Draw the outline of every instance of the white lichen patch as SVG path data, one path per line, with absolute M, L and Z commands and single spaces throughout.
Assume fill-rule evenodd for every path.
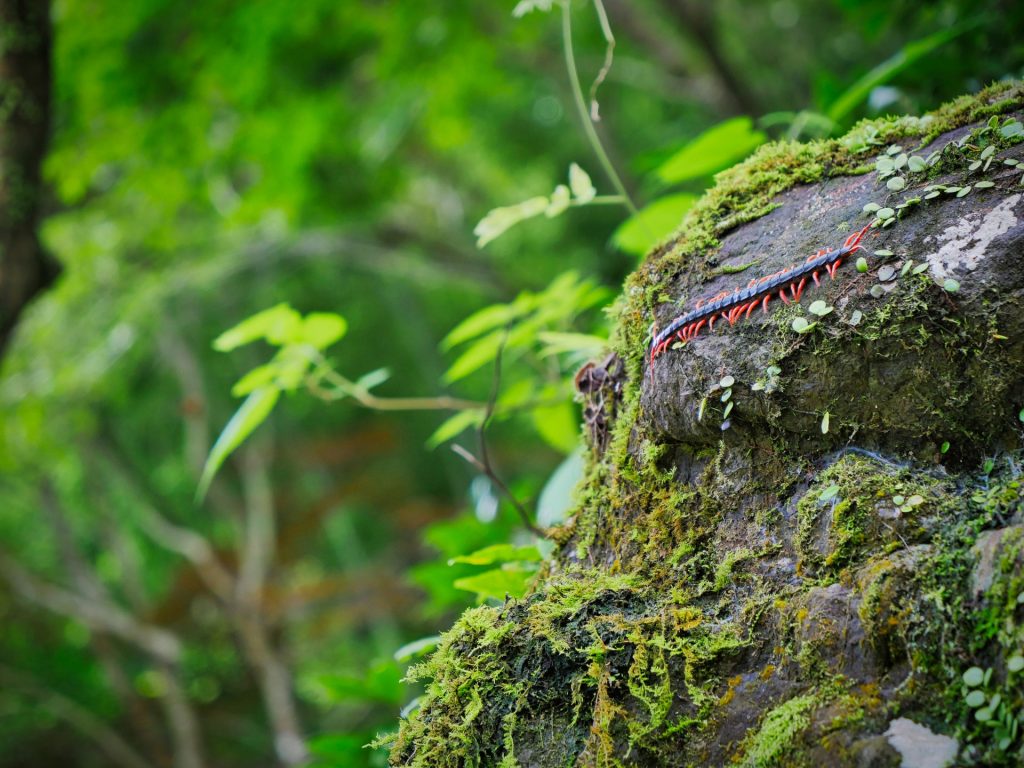
M 901 756 L 901 768 L 944 768 L 955 761 L 959 747 L 958 742 L 951 737 L 935 733 L 926 727 L 906 718 L 899 718 L 892 721 L 885 734 L 890 744 Z
M 1023 197 L 1020 193 L 1008 197 L 986 214 L 970 214 L 937 235 L 925 237 L 924 243 L 935 242 L 939 245 L 938 250 L 925 256 L 925 260 L 929 263 L 931 274 L 940 282 L 958 272 L 970 271 L 976 268 L 991 242 L 1014 227 L 1019 222 L 1013 210 Z

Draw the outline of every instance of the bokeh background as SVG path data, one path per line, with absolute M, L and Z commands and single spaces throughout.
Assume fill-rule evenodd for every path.
M 551 194 L 577 162 L 603 198 L 617 194 L 584 133 L 565 59 L 565 8 L 559 3 L 308 0 L 54 0 L 54 129 L 44 170 L 48 192 L 42 237 L 64 273 L 24 317 L 5 359 L 0 380 L 0 766 L 138 766 L 385 765 L 387 752 L 363 748 L 415 702 L 417 687 L 400 682 L 408 665 L 465 606 L 522 588 L 536 564 L 527 549 L 476 563 L 448 563 L 489 545 L 537 545 L 495 481 L 449 448 L 453 440 L 479 459 L 481 404 L 495 399 L 485 436 L 490 468 L 529 514 L 550 523 L 565 514 L 580 461 L 572 373 L 609 332 L 604 312 L 646 246 L 670 229 L 715 173 L 771 138 L 809 139 L 840 134 L 863 116 L 920 113 L 993 80 L 1022 76 L 1024 5 L 1018 2 L 871 0 L 604 0 L 569 4 L 574 59 L 586 98 L 607 54 L 600 7 L 616 39 L 613 64 L 600 88 L 597 133 L 629 196 L 648 217 L 634 220 L 623 204 L 581 205 L 518 223 L 479 249 L 473 227 L 492 209 Z M 336 313 L 348 322 L 345 336 L 324 349 L 323 387 L 294 381 L 253 435 L 227 457 L 201 502 L 195 490 L 212 444 L 242 400 L 231 393 L 237 379 L 275 354 L 264 341 L 218 352 L 213 339 L 254 314 L 285 302 L 299 313 Z M 379 401 L 339 396 L 334 373 L 350 383 L 382 368 L 360 384 Z M 468 316 L 489 332 L 459 343 L 441 343 Z M 429 408 L 390 409 L 409 397 L 429 398 Z M 446 409 L 445 395 L 472 401 L 472 409 Z

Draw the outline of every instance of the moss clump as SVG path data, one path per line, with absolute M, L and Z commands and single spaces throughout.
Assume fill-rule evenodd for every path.
M 768 768 L 782 764 L 781 760 L 792 750 L 795 737 L 811 725 L 811 713 L 818 705 L 818 697 L 812 693 L 794 697 L 770 710 L 764 717 L 759 730 L 747 739 L 743 752 L 744 756 L 740 764 L 746 768 Z
M 845 569 L 858 566 L 870 555 L 889 545 L 905 546 L 921 539 L 926 531 L 920 524 L 926 515 L 939 516 L 948 504 L 942 482 L 880 459 L 851 452 L 842 457 L 816 477 L 815 481 L 797 504 L 798 526 L 796 540 L 800 561 L 799 566 L 806 575 L 834 579 Z

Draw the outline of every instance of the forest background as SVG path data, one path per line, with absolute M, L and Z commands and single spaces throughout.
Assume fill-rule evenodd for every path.
M 609 305 L 643 252 L 671 230 L 714 175 L 770 139 L 810 139 L 838 134 L 866 115 L 920 113 L 993 80 L 1024 75 L 1024 6 L 1014 2 L 863 0 L 516 2 L 174 2 L 170 0 L 54 0 L 52 119 L 41 236 L 63 273 L 24 315 L 3 360 L 0 403 L 0 766 L 123 766 L 384 765 L 386 754 L 363 747 L 416 704 L 416 688 L 400 682 L 405 669 L 466 606 L 523 591 L 548 545 L 527 527 L 557 524 L 569 512 L 582 449 L 572 378 L 582 361 L 601 354 Z

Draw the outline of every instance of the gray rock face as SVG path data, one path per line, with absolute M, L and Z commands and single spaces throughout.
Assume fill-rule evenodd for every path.
M 1024 146 L 1002 152 L 986 178 L 996 184 L 959 197 L 945 193 L 927 201 L 925 187 L 934 183 L 957 187 L 982 178 L 962 167 L 916 182 L 895 194 L 874 174 L 832 179 L 817 185 L 797 187 L 778 196 L 779 208 L 727 235 L 714 258 L 672 277 L 665 292 L 677 303 L 660 305 L 657 316 L 659 328 L 694 306 L 696 299 L 747 286 L 748 281 L 800 263 L 820 248 L 837 248 L 849 233 L 873 219 L 861 209 L 870 203 L 893 207 L 908 199 L 918 198 L 893 226 L 869 230 L 863 242 L 870 271 L 860 275 L 850 259 L 837 271 L 835 281 L 822 274 L 822 287 L 808 286 L 798 307 L 786 306 L 775 296 L 769 317 L 759 311 L 731 326 L 723 319 L 690 342 L 659 357 L 643 386 L 644 425 L 659 440 L 697 447 L 717 444 L 721 436 L 720 378 L 733 375 L 731 429 L 752 442 L 771 429 L 800 442 L 808 453 L 847 442 L 928 460 L 946 440 L 954 444 L 954 454 L 975 457 L 995 444 L 1014 445 L 1008 435 L 1023 395 L 1019 365 L 1024 355 L 1024 192 L 1019 185 L 1020 171 L 1002 161 L 1024 158 Z M 914 153 L 924 157 L 968 136 L 969 127 L 942 136 Z M 774 392 L 751 391 L 772 364 L 782 369 Z M 818 325 L 802 336 L 789 327 L 796 316 Z M 820 319 L 806 310 L 819 299 L 834 310 Z M 830 415 L 830 435 L 822 437 L 819 426 L 826 410 Z M 895 266 L 895 279 L 880 281 L 880 271 Z M 960 283 L 956 294 L 941 287 L 950 278 Z M 914 274 L 914 266 L 926 266 L 924 273 Z

